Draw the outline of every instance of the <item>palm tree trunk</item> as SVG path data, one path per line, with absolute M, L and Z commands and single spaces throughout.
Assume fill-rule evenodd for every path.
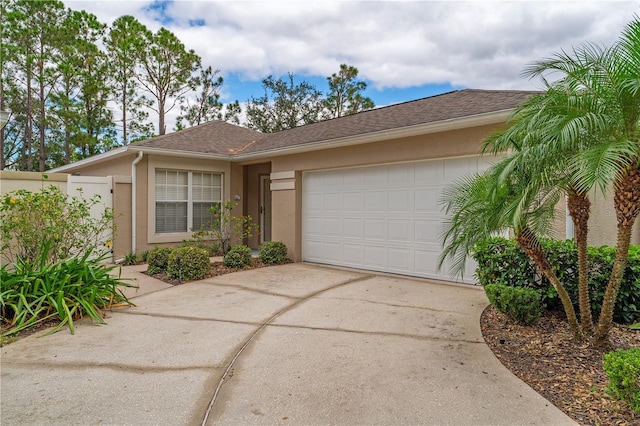
M 612 271 L 605 293 L 598 323 L 593 340 L 594 345 L 601 345 L 605 343 L 612 325 L 613 319 L 613 314 L 620 286 L 628 260 L 628 252 L 630 244 L 632 226 L 622 227 L 619 226 L 618 229 L 616 254 Z
M 576 338 L 581 338 L 582 334 L 570 296 L 562 284 L 557 277 L 545 256 L 537 239 L 530 230 L 524 228 L 516 233 L 516 241 L 536 264 L 540 270 L 551 283 L 557 292 L 563 305 L 568 322 L 570 328 Z
M 627 171 L 623 177 L 616 183 L 614 202 L 618 224 L 617 245 L 616 254 L 612 271 L 605 293 L 598 323 L 593 340 L 594 344 L 601 345 L 606 341 L 613 322 L 613 312 L 621 283 L 628 260 L 628 255 L 633 225 L 640 211 L 640 170 L 634 169 Z
M 573 193 L 570 191 L 568 195 L 567 202 L 568 209 L 575 226 L 575 239 L 577 248 L 578 264 L 578 282 L 580 322 L 581 326 L 583 332 L 589 334 L 593 333 L 593 321 L 591 311 L 588 283 L 588 264 L 587 249 L 588 221 L 590 213 L 590 207 L 591 203 L 586 194 L 582 193 Z

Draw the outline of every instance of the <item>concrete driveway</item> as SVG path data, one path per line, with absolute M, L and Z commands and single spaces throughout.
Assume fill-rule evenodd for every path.
M 294 425 L 336 424 L 515 425 L 576 424 L 504 368 L 485 345 L 480 332 L 479 317 L 487 302 L 483 292 L 477 288 L 337 269 L 306 264 L 291 264 L 236 273 L 169 288 L 155 284 L 157 291 L 134 298 L 137 307 L 115 310 L 104 327 L 83 322 L 72 337 L 67 329 L 47 337 L 32 336 L 1 348 L 1 425 L 136 425 L 271 424 Z

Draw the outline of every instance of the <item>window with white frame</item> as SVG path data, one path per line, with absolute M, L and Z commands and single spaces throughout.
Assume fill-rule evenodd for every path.
M 155 174 L 155 230 L 156 234 L 196 231 L 204 227 L 209 227 L 211 223 L 210 207 L 221 203 L 222 193 L 222 176 L 218 173 L 156 169 Z

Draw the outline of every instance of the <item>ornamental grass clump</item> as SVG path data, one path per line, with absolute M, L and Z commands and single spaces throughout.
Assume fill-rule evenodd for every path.
M 39 251 L 39 258 L 34 260 L 20 259 L 15 264 L 4 264 L 0 269 L 0 307 L 2 318 L 2 337 L 9 336 L 39 323 L 51 320 L 60 321 L 48 334 L 54 333 L 67 324 L 72 335 L 75 330 L 74 321 L 87 316 L 100 324 L 104 324 L 104 311 L 119 306 L 128 306 L 133 305 L 123 293 L 122 287 L 136 287 L 111 274 L 113 270 L 119 266 L 106 266 L 102 263 L 108 254 L 92 259 L 92 250 L 87 250 L 83 256 L 64 259 L 52 263 L 48 261 L 52 247 L 51 241 L 45 241 Z
M 186 246 L 178 248 L 172 250 L 168 257 L 167 267 L 167 271 L 169 278 L 176 278 L 182 281 L 198 280 L 206 277 L 211 272 L 211 266 L 208 252 L 204 249 L 192 246 Z

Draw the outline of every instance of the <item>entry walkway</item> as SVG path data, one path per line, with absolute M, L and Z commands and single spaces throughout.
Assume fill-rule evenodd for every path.
M 519 425 L 567 425 L 575 423 L 504 368 L 482 340 L 478 319 L 487 302 L 481 289 L 303 264 L 291 264 L 235 273 L 173 287 L 148 281 L 133 268 L 125 268 L 125 275 L 140 278 L 141 288 L 134 300 L 137 307 L 114 310 L 104 326 L 81 323 L 73 336 L 66 329 L 47 337 L 31 336 L 1 348 L 1 425 L 51 424 L 56 425 L 203 425 L 277 424 L 298 425 L 332 424 Z

